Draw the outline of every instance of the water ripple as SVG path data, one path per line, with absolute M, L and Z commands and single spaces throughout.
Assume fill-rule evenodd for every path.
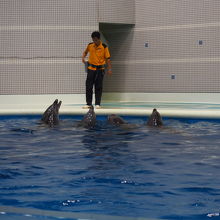
M 214 219 L 219 217 L 210 214 L 219 213 L 220 190 L 219 185 L 220 178 L 219 167 L 220 122 L 208 121 L 169 119 L 164 119 L 165 129 L 151 129 L 145 126 L 146 117 L 142 117 L 128 119 L 128 123 L 140 125 L 136 128 L 128 129 L 106 125 L 106 117 L 96 118 L 99 122 L 97 127 L 91 130 L 75 128 L 74 123 L 78 120 L 73 117 L 66 116 L 60 125 L 53 129 L 37 124 L 37 119 L 14 118 L 0 122 L 0 157 L 0 193 L 2 205 L 8 205 L 33 208 L 34 207 L 40 210 L 49 210 L 75 212 L 88 212 L 120 216 L 159 218 L 192 220 L 212 218 Z

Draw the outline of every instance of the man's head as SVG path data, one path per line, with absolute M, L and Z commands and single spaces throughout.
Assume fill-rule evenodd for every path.
M 100 32 L 96 31 L 94 31 L 91 35 L 93 41 L 98 47 L 100 43 L 101 42 L 100 39 Z

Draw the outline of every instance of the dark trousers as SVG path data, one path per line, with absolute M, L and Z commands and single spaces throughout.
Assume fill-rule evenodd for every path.
M 95 105 L 100 105 L 101 101 L 102 92 L 103 82 L 104 74 L 104 70 L 92 70 L 88 69 L 86 83 L 86 99 L 87 105 L 92 105 L 93 90 L 93 86 L 95 86 Z

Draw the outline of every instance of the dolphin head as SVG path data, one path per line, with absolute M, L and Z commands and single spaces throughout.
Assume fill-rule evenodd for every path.
M 94 107 L 92 105 L 89 109 L 89 111 L 84 116 L 82 120 L 82 125 L 86 128 L 91 128 L 95 126 L 96 122 L 96 115 L 94 111 Z
M 59 110 L 62 103 L 62 101 L 58 102 L 58 99 L 56 99 L 53 103 L 53 104 L 48 107 L 44 113 L 41 119 L 42 121 L 50 126 L 57 125 L 59 122 Z
M 110 124 L 115 125 L 119 125 L 127 123 L 121 118 L 121 117 L 114 114 L 112 114 L 108 116 L 108 119 L 107 119 Z
M 157 109 L 153 109 L 152 113 L 149 118 L 147 122 L 148 127 L 149 126 L 156 127 L 161 127 L 163 124 L 162 119 L 159 112 L 158 113 Z

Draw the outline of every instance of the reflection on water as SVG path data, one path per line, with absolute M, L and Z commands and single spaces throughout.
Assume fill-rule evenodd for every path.
M 146 118 L 136 117 L 126 120 L 131 124 L 139 125 L 131 128 L 117 127 L 107 124 L 105 117 L 100 118 L 96 127 L 89 130 L 75 126 L 80 119 L 65 116 L 59 126 L 51 129 L 38 123 L 37 117 L 29 118 L 5 118 L 0 121 L 0 192 L 1 200 L 0 205 L 5 206 L 36 208 L 46 210 L 64 211 L 136 217 L 145 217 L 169 219 L 206 219 L 209 213 L 219 213 L 220 190 L 219 183 L 220 179 L 219 170 L 220 152 L 219 148 L 220 138 L 220 123 L 216 121 L 208 121 L 168 119 L 164 120 L 165 128 L 158 129 L 145 127 Z

